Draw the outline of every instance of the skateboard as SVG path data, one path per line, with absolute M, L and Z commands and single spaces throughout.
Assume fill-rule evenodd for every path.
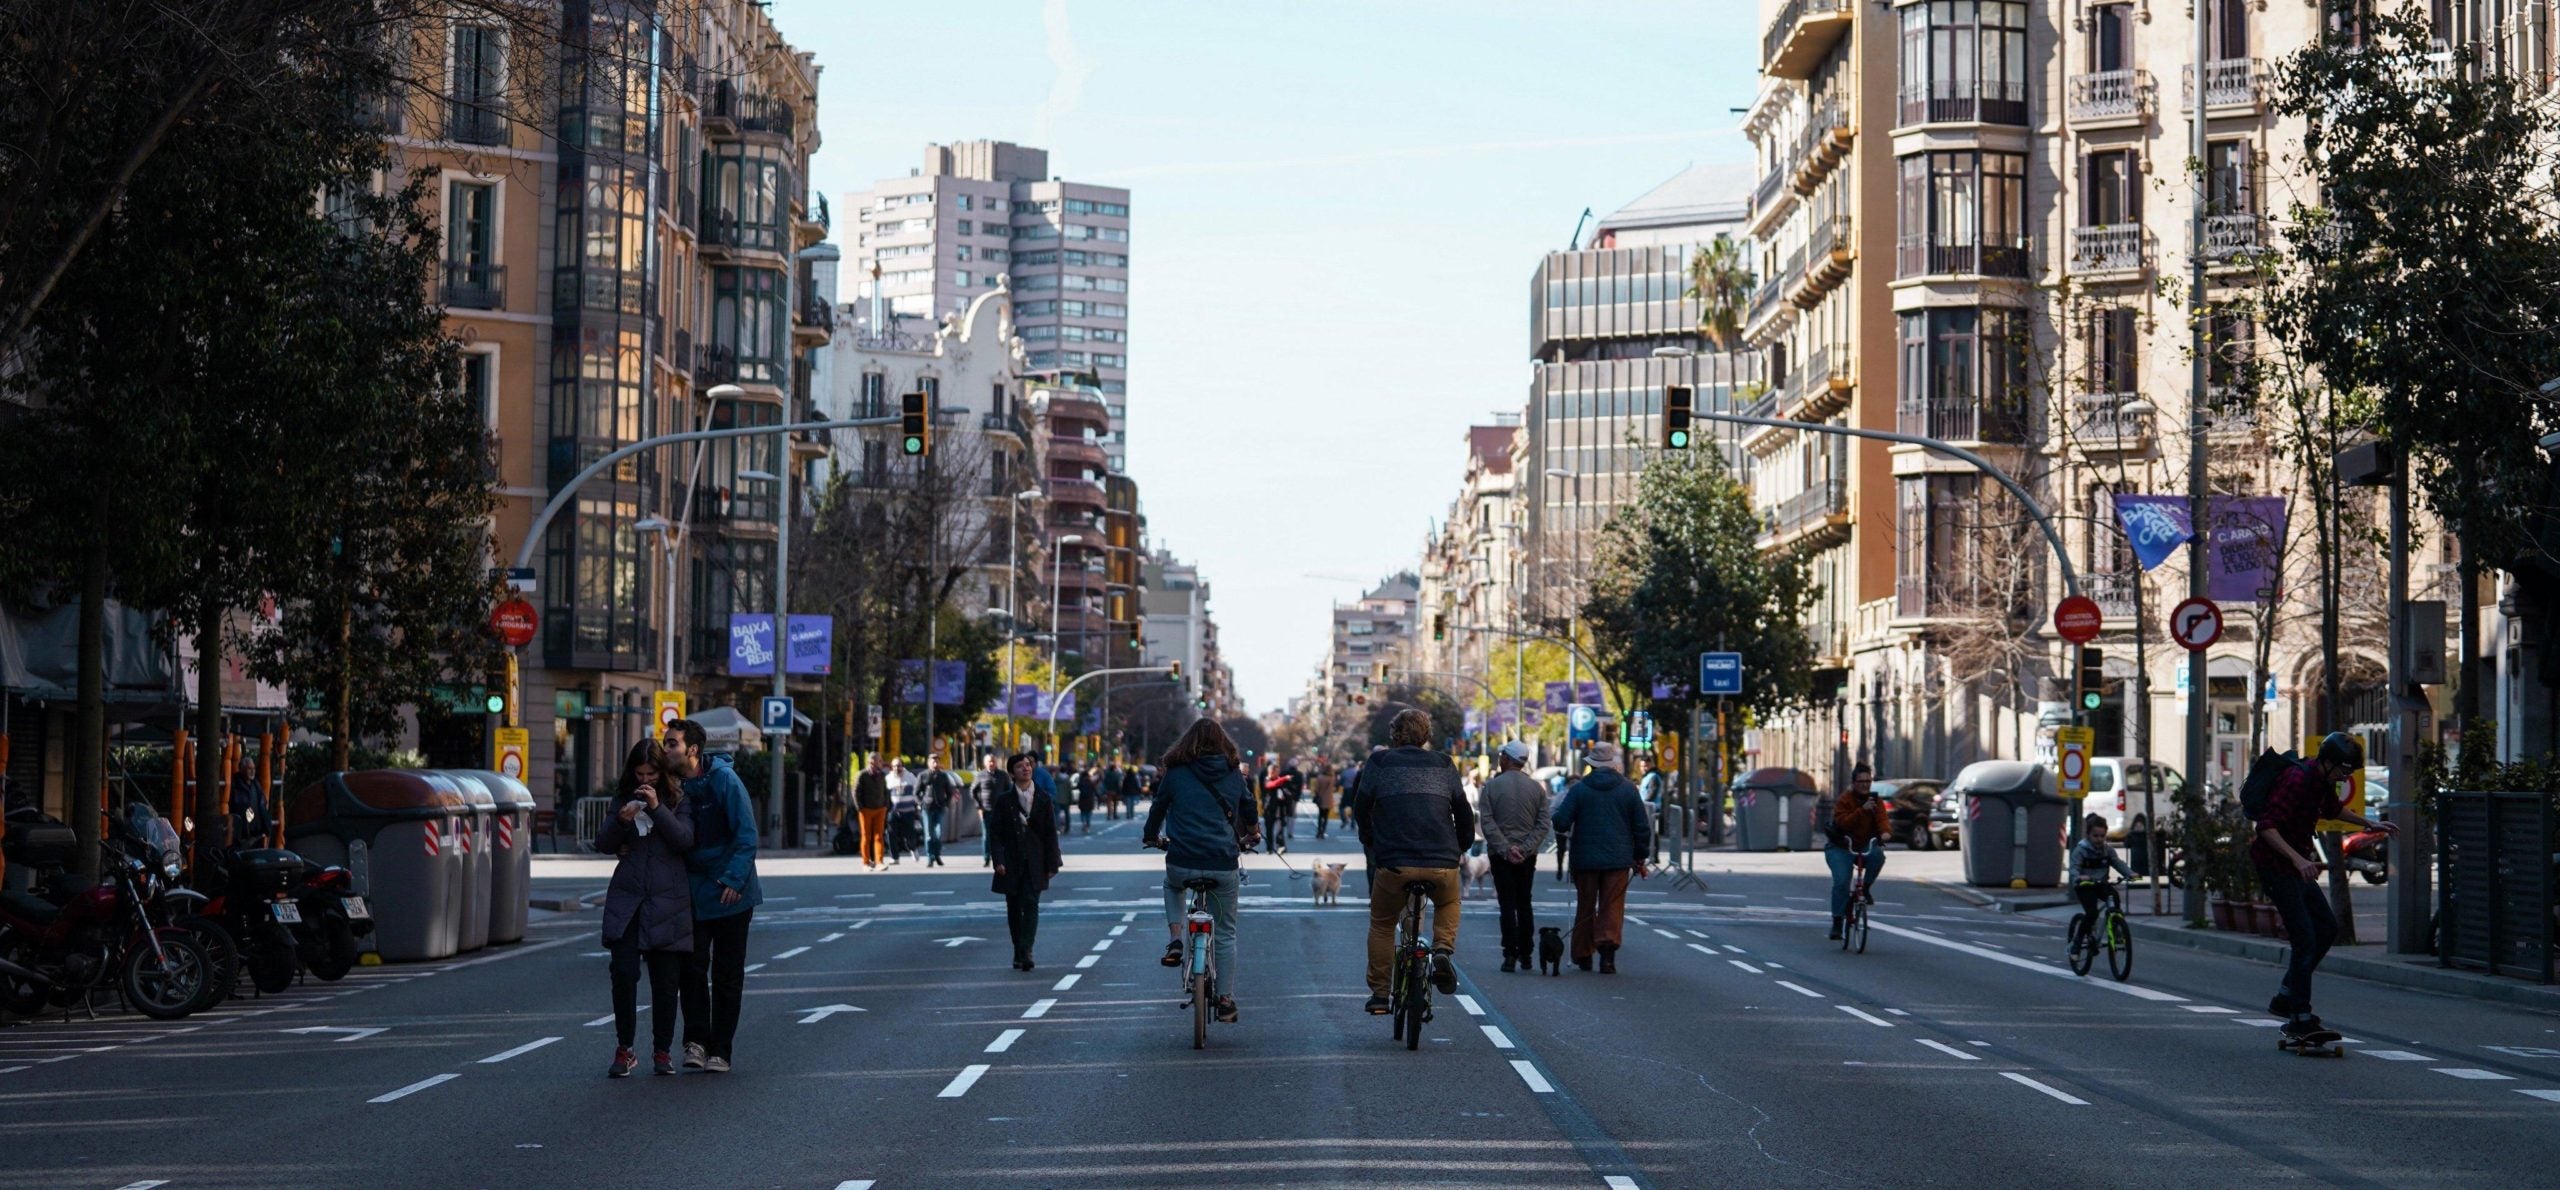
M 2279 1049 L 2293 1052 L 2301 1056 L 2340 1057 L 2345 1052 L 2341 1045 L 2342 1035 L 2334 1031 L 2323 1029 L 2298 1037 L 2287 1036 L 2279 1033 L 2278 1039 Z

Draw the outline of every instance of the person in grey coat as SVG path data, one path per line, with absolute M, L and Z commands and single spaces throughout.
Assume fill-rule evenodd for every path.
M 1498 752 L 1500 771 L 1485 784 L 1479 796 L 1479 822 L 1499 907 L 1504 972 L 1534 970 L 1535 927 L 1532 890 L 1537 859 L 1552 833 L 1550 800 L 1546 788 L 1523 770 L 1531 754 L 1525 742 L 1515 740 L 1505 743 Z
M 1565 796 L 1551 814 L 1555 830 L 1570 834 L 1569 861 L 1577 893 L 1571 955 L 1576 967 L 1590 971 L 1596 951 L 1601 974 L 1616 974 L 1615 956 L 1621 943 L 1626 892 L 1631 874 L 1642 874 L 1651 848 L 1651 820 L 1638 790 L 1616 771 L 1620 762 L 1616 745 L 1604 742 L 1592 745 L 1585 756 L 1591 769 Z
M 682 810 L 683 793 L 656 740 L 641 740 L 628 755 L 615 806 L 593 840 L 597 852 L 618 856 L 603 910 L 603 940 L 611 955 L 612 998 L 618 1045 L 608 1075 L 625 1078 L 636 1070 L 635 1040 L 638 984 L 644 965 L 652 987 L 653 1070 L 661 1076 L 677 1072 L 670 1053 L 679 1009 L 681 965 L 693 949 L 693 904 L 685 857 L 695 843 L 691 816 Z

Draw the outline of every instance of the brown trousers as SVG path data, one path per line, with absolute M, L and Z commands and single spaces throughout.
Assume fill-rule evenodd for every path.
M 1372 870 L 1369 877 L 1370 921 L 1367 949 L 1367 983 L 1373 995 L 1389 995 L 1396 931 L 1406 905 L 1405 884 L 1423 881 L 1431 886 L 1427 894 L 1433 906 L 1432 927 L 1434 949 L 1453 953 L 1459 932 L 1462 890 L 1457 869 L 1410 869 L 1382 868 Z
M 1621 944 L 1626 892 L 1632 873 L 1631 869 L 1576 870 L 1572 873 L 1576 892 L 1576 908 L 1570 954 L 1577 963 L 1590 959 L 1596 950 L 1615 951 Z
M 857 809 L 862 855 L 866 863 L 876 865 L 886 861 L 886 821 L 888 813 L 887 808 L 869 809 Z

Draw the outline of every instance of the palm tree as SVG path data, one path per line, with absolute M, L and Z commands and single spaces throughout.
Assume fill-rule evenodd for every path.
M 1711 244 L 1692 255 L 1689 262 L 1690 287 L 1685 296 L 1701 302 L 1699 332 L 1720 351 L 1731 351 L 1740 342 L 1742 324 L 1750 301 L 1754 279 L 1746 263 L 1741 245 L 1728 235 L 1719 234 Z

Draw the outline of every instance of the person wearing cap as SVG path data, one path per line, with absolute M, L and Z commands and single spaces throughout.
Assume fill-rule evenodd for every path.
M 1591 970 L 1596 953 L 1600 974 L 1616 974 L 1615 956 L 1621 944 L 1626 891 L 1631 875 L 1642 875 L 1652 844 L 1650 817 L 1636 788 L 1617 771 L 1621 760 L 1616 745 L 1605 742 L 1593 744 L 1585 755 L 1590 770 L 1570 788 L 1551 814 L 1554 830 L 1570 836 L 1568 860 L 1576 888 L 1576 910 L 1570 953 L 1577 968 Z
M 1535 931 L 1532 891 L 1537 859 L 1552 832 L 1549 798 L 1543 786 L 1524 770 L 1532 754 L 1525 743 L 1516 739 L 1502 745 L 1497 754 L 1498 771 L 1484 786 L 1479 796 L 1479 822 L 1499 907 L 1504 972 L 1534 970 Z

